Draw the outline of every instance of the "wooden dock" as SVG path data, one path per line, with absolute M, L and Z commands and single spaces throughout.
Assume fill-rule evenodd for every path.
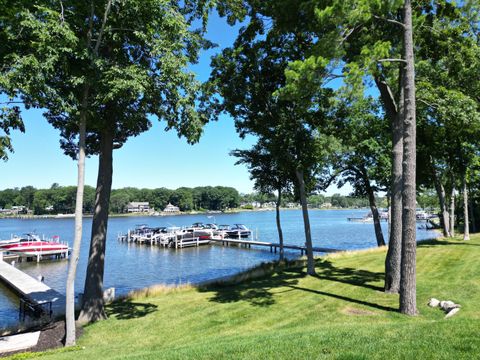
M 45 310 L 52 311 L 53 316 L 64 313 L 65 309 L 65 297 L 42 282 L 35 279 L 0 259 L 0 280 L 7 286 L 17 293 L 21 298 L 26 299 L 30 304 L 42 306 Z
M 175 240 L 174 244 L 175 248 L 175 249 L 189 247 L 197 247 L 201 245 L 205 245 L 210 243 L 211 240 L 207 239 L 208 240 L 202 240 L 197 237 L 193 238 L 182 238 Z
M 242 246 L 250 249 L 252 245 L 265 247 L 269 247 L 271 252 L 276 252 L 280 247 L 280 243 L 274 243 L 257 241 L 251 240 L 246 240 L 230 239 L 227 238 L 223 239 L 211 239 L 210 242 L 215 242 L 225 246 L 234 245 Z M 306 246 L 283 244 L 283 249 L 298 250 L 302 253 L 300 255 L 307 254 L 307 250 Z M 328 253 L 340 252 L 344 250 L 337 249 L 316 247 L 315 247 L 312 248 L 313 252 Z

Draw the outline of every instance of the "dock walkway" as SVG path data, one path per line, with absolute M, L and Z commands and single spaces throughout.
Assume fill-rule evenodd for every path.
M 2 281 L 19 295 L 33 304 L 38 305 L 42 305 L 51 303 L 52 305 L 51 309 L 54 315 L 61 314 L 65 312 L 65 297 L 42 282 L 35 279 L 2 260 L 0 262 L 0 280 Z
M 266 247 L 270 247 L 270 252 L 276 252 L 280 247 L 280 243 L 274 243 L 257 241 L 251 240 L 244 240 L 230 239 L 227 238 L 223 239 L 212 239 L 209 241 L 220 243 L 227 246 L 233 244 L 248 247 L 250 248 L 253 245 Z M 283 244 L 284 249 L 299 250 L 302 255 L 307 253 L 307 250 L 306 246 Z M 313 252 L 329 253 L 340 252 L 344 250 L 328 248 L 312 247 Z

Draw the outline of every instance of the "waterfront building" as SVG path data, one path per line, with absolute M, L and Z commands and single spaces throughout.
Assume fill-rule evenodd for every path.
M 149 205 L 149 202 L 130 202 L 127 206 L 127 213 L 149 212 L 151 209 Z
M 164 208 L 163 212 L 169 213 L 173 213 L 180 212 L 180 211 L 179 207 L 175 206 L 170 203 L 168 203 L 168 205 Z

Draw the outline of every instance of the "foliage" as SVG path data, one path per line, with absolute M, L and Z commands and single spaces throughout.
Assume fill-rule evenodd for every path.
M 237 190 L 233 188 L 220 186 L 212 187 L 208 187 L 185 188 L 185 187 L 174 190 L 164 188 L 150 189 L 139 189 L 130 187 L 112 190 L 112 195 L 110 199 L 110 208 L 113 213 L 124 213 L 129 202 L 140 201 L 150 202 L 150 206 L 161 212 L 169 202 L 179 207 L 183 211 L 204 209 L 209 210 L 224 210 L 228 208 L 235 208 L 239 206 L 240 198 Z M 38 215 L 42 214 L 73 213 L 75 208 L 76 186 L 67 186 L 63 187 L 55 184 L 49 189 L 37 189 L 31 186 L 19 188 L 7 189 L 0 191 L 0 208 L 9 209 L 13 206 L 25 206 Z M 95 189 L 90 186 L 85 186 L 84 213 L 93 213 L 95 195 Z

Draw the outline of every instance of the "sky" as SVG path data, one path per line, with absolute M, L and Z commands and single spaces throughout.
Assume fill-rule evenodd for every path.
M 183 139 L 178 138 L 174 131 L 164 132 L 165 124 L 154 119 L 152 128 L 136 137 L 129 139 L 123 147 L 114 151 L 114 168 L 112 188 L 120 188 L 129 186 L 140 188 L 156 188 L 163 187 L 174 189 L 179 187 L 212 186 L 232 186 L 242 193 L 249 193 L 253 191 L 253 183 L 250 179 L 247 168 L 243 165 L 235 165 L 236 158 L 229 155 L 230 151 L 236 149 L 246 149 L 255 143 L 255 137 L 248 137 L 243 141 L 236 132 L 233 119 L 227 115 L 222 115 L 218 121 L 207 124 L 200 140 L 196 145 L 190 145 Z M 11 136 L 14 149 L 7 162 L 0 162 L 0 189 L 31 185 L 37 188 L 49 188 L 54 182 L 62 186 L 77 185 L 77 163 L 63 154 L 59 144 L 60 134 L 43 118 L 41 109 L 34 109 L 23 112 L 26 130 L 24 134 L 14 131 Z M 219 46 L 217 48 L 202 52 L 199 63 L 191 67 L 201 81 L 207 80 L 210 73 L 210 62 L 211 56 L 232 45 L 240 26 L 231 27 L 215 14 L 211 14 L 206 37 Z M 85 180 L 87 185 L 95 186 L 98 168 L 98 156 L 87 158 Z M 348 194 L 352 189 L 346 185 L 342 190 L 332 186 L 327 190 L 327 194 L 339 193 Z

